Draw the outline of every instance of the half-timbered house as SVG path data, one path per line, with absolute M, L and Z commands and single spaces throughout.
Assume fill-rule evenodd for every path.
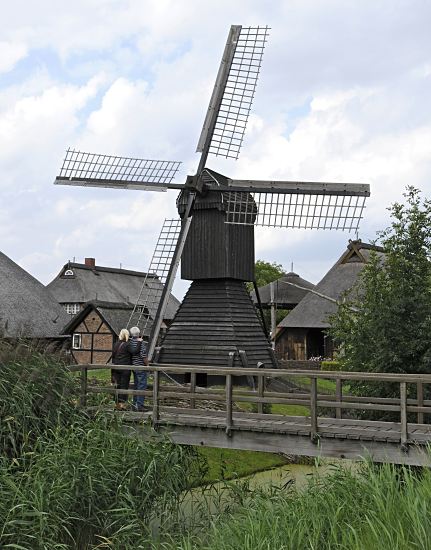
M 99 301 L 92 301 L 87 303 L 81 311 L 71 319 L 65 328 L 64 332 L 71 335 L 72 339 L 71 349 L 72 355 L 75 361 L 80 364 L 91 363 L 97 363 L 102 364 L 110 362 L 112 355 L 113 344 L 117 341 L 120 330 L 127 326 L 131 315 L 133 311 L 133 304 L 129 303 L 115 303 Z M 132 319 L 132 324 L 136 323 L 139 316 L 136 312 Z
M 63 332 L 72 334 L 72 353 L 75 360 L 80 363 L 105 363 L 110 361 L 113 346 L 121 329 L 135 325 L 141 325 L 145 316 L 155 317 L 157 305 L 153 299 L 148 303 L 147 296 L 157 290 L 161 292 L 163 285 L 156 275 L 124 269 L 96 265 L 94 258 L 86 258 L 84 263 L 69 262 L 63 266 L 59 274 L 47 287 L 59 303 L 69 315 L 69 321 Z M 171 294 L 169 299 L 162 326 L 165 330 L 173 319 L 179 306 L 179 301 Z M 137 307 L 134 317 L 130 318 L 136 303 Z

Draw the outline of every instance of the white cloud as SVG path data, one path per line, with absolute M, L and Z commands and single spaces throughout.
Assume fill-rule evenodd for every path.
M 379 3 L 365 1 L 359 5 L 333 0 L 320 4 L 310 0 L 273 2 L 213 0 L 78 0 L 74 2 L 42 0 L 22 8 L 19 2 L 7 6 L 8 26 L 1 31 L 0 40 L 9 46 L 0 54 L 0 71 L 9 71 L 0 92 L 0 201 L 9 207 L 0 211 L 3 250 L 14 258 L 22 258 L 34 274 L 46 281 L 70 257 L 95 256 L 103 261 L 146 269 L 163 218 L 175 216 L 175 193 L 162 194 L 52 187 L 51 183 L 60 166 L 67 145 L 91 151 L 184 161 L 181 178 L 196 168 L 198 157 L 194 152 L 230 23 L 269 24 L 272 28 L 242 155 L 237 163 L 211 158 L 208 165 L 234 177 L 350 181 L 371 182 L 372 194 L 361 231 L 368 237 L 387 223 L 386 205 L 400 198 L 405 184 L 415 184 L 430 192 L 431 95 L 431 37 L 428 26 L 431 8 L 419 0 L 394 7 L 389 0 Z M 266 259 L 303 267 L 305 276 L 317 281 L 319 267 L 340 255 L 349 235 L 327 233 L 257 230 L 257 255 Z M 25 75 L 15 64 L 27 55 Z
M 17 62 L 26 57 L 27 53 L 27 48 L 25 44 L 21 43 L 2 41 L 0 41 L 0 73 L 5 73 L 10 71 L 13 69 Z

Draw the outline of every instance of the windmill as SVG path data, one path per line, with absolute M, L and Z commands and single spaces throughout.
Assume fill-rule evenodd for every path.
M 232 179 L 216 172 L 206 165 L 209 154 L 237 159 L 240 153 L 259 74 L 264 49 L 268 36 L 268 27 L 231 26 L 197 148 L 201 155 L 196 174 L 187 176 L 185 183 L 179 184 L 173 181 L 181 163 L 176 162 L 111 156 L 68 150 L 55 184 L 143 190 L 180 190 L 177 202 L 180 219 L 168 233 L 169 253 L 156 255 L 155 265 L 162 265 L 164 290 L 157 298 L 157 311 L 153 316 L 148 355 L 153 357 L 167 302 L 180 261 L 182 278 L 193 281 L 172 324 L 168 330 L 158 354 L 158 360 L 163 363 L 223 365 L 232 364 L 275 366 L 275 359 L 244 283 L 254 279 L 254 225 L 289 228 L 357 230 L 366 200 L 370 193 L 368 185 L 364 184 Z M 140 306 L 140 310 L 151 311 L 150 307 Z

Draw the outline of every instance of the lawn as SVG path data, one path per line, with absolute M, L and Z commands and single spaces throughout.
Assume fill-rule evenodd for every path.
M 334 395 L 336 391 L 336 385 L 335 381 L 331 380 L 321 379 L 317 379 L 317 388 L 318 392 Z M 293 383 L 299 387 L 304 389 L 309 390 L 311 385 L 311 379 L 306 376 L 296 377 L 298 376 L 290 376 L 286 375 L 286 378 L 289 378 Z

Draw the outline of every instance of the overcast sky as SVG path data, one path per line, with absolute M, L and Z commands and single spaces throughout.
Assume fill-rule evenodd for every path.
M 291 179 L 371 183 L 371 194 L 358 235 L 366 242 L 389 223 L 387 205 L 401 200 L 404 187 L 410 183 L 431 195 L 431 2 L 427 0 L 390 1 L 302 0 L 75 0 L 1 1 L 0 39 L 0 249 L 45 284 L 51 280 L 67 260 L 95 256 L 98 264 L 146 271 L 163 218 L 176 216 L 175 194 L 53 186 L 67 146 L 93 152 L 183 161 L 177 183 L 196 170 L 199 157 L 195 150 L 230 24 L 270 25 L 271 32 L 242 153 L 239 161 L 222 161 L 212 156 L 207 164 L 233 177 Z M 352 233 L 257 229 L 256 234 L 256 257 L 281 263 L 288 271 L 293 260 L 296 273 L 316 283 L 342 253 Z M 180 296 L 185 285 L 175 287 Z

